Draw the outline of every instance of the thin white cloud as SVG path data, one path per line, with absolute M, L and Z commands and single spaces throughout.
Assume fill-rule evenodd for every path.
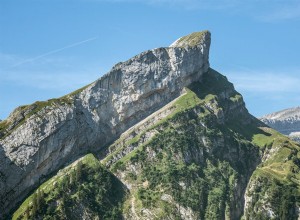
M 87 0 L 90 1 L 106 2 L 117 3 L 139 3 L 158 6 L 174 7 L 178 7 L 186 9 L 222 9 L 235 7 L 238 5 L 240 5 L 241 1 L 237 0 Z
M 284 70 L 282 71 L 278 70 L 274 71 L 256 70 L 247 70 L 243 68 L 238 69 L 240 70 L 230 71 L 222 71 L 234 85 L 237 91 L 242 94 L 249 110 L 253 115 L 260 116 L 282 109 L 287 108 L 294 106 L 299 106 L 300 100 L 300 79 L 299 75 L 300 71 L 300 68 L 289 70 Z
M 281 4 L 274 8 L 273 10 L 269 11 L 266 13 L 259 16 L 258 15 L 258 19 L 263 20 L 261 21 L 272 22 L 281 21 L 285 20 L 298 19 L 300 18 L 300 3 L 299 1 L 295 2 L 294 1 L 290 2 L 288 0 L 285 4 Z
M 58 49 L 52 50 L 48 52 L 42 54 L 34 57 L 32 58 L 27 59 L 23 60 L 20 62 L 14 64 L 9 67 L 8 69 L 16 67 L 30 62 L 33 62 L 40 59 L 45 57 L 62 51 L 70 48 L 75 47 L 80 45 L 97 39 L 99 37 L 94 37 L 92 38 L 91 38 L 81 41 L 65 46 Z
M 243 91 L 248 92 L 254 94 L 272 94 L 278 97 L 278 95 L 288 93 L 300 94 L 300 78 L 299 76 L 300 70 L 293 70 L 292 73 L 289 70 L 288 74 L 284 74 L 284 72 L 266 71 L 247 71 L 243 70 L 241 71 L 227 71 L 229 80 L 233 82 L 237 90 L 243 92 Z
M 14 63 L 21 62 L 23 59 L 20 57 L 16 55 L 12 54 L 8 54 L 0 52 L 0 65 L 3 69 L 4 66 L 12 65 Z
M 189 10 L 199 10 L 220 11 L 224 11 L 225 13 L 243 15 L 248 16 L 263 22 L 275 22 L 285 20 L 296 19 L 300 17 L 300 4 L 299 0 L 245 0 L 82 0 L 85 1 L 103 2 L 118 3 L 137 3 L 164 7 L 177 8 Z
M 35 89 L 50 90 L 70 91 L 75 90 L 92 82 L 101 77 L 101 74 L 91 70 L 85 70 L 87 71 L 73 72 L 59 72 L 51 73 L 46 71 L 42 72 L 38 72 L 28 71 L 30 72 L 23 71 L 22 73 L 18 72 L 11 72 L 1 78 L 1 83 L 5 83 L 17 86 L 28 87 Z
M 0 84 L 0 88 L 12 87 L 13 86 L 20 88 L 38 90 L 49 90 L 66 92 L 75 90 L 92 82 L 101 77 L 101 76 L 106 70 L 98 66 L 98 64 L 92 63 L 79 65 L 73 65 L 77 60 L 71 57 L 49 56 L 63 50 L 83 44 L 96 39 L 97 38 L 89 38 L 89 39 L 71 44 L 61 48 L 54 50 L 48 52 L 30 59 L 13 54 L 0 53 L 0 75 L 1 79 Z

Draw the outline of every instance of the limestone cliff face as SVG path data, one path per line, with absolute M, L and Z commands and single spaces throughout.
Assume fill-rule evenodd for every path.
M 197 33 L 181 38 L 169 47 L 150 50 L 142 53 L 125 62 L 115 65 L 110 72 L 85 88 L 61 98 L 35 103 L 33 105 L 20 107 L 13 112 L 8 119 L 1 122 L 0 135 L 0 216 L 10 211 L 20 201 L 37 185 L 47 176 L 67 163 L 90 151 L 100 150 L 116 139 L 124 131 L 182 94 L 183 88 L 200 79 L 203 73 L 207 72 L 209 67 L 209 58 L 210 33 L 206 31 Z

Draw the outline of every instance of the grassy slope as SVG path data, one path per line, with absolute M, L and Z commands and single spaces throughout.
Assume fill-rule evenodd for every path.
M 251 179 L 253 186 L 250 187 L 247 192 L 247 196 L 254 198 L 251 202 L 245 214 L 246 218 L 273 219 L 297 219 L 297 207 L 300 207 L 300 146 L 296 143 L 274 130 L 266 127 L 261 128 L 267 134 L 257 134 L 253 136 L 253 142 L 262 148 L 267 158 L 255 171 Z
M 123 198 L 125 195 L 125 190 L 122 185 L 111 173 L 106 170 L 92 154 L 88 154 L 82 158 L 60 171 L 53 177 L 44 183 L 31 195 L 27 198 L 13 215 L 13 219 L 33 219 L 37 218 L 50 219 L 82 219 L 83 213 L 88 213 L 87 215 L 91 217 L 96 216 L 101 216 L 101 219 L 118 219 L 121 214 L 121 206 Z M 35 213 L 34 209 L 35 197 L 43 190 L 44 197 L 37 203 L 41 205 Z

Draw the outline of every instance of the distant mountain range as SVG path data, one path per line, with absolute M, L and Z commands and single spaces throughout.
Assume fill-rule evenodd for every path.
M 288 136 L 292 139 L 297 141 L 300 142 L 300 107 L 294 107 L 266 115 L 261 118 L 262 121 L 274 129 Z

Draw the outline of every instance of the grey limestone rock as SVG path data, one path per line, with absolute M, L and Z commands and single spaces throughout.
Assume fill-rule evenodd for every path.
M 146 51 L 124 62 L 119 63 L 113 67 L 111 71 L 99 79 L 83 89 L 60 99 L 52 100 L 18 108 L 5 120 L 0 123 L 5 128 L 0 131 L 0 217 L 9 212 L 36 186 L 42 182 L 49 175 L 87 152 L 101 150 L 121 135 L 126 130 L 180 95 L 184 87 L 201 78 L 202 74 L 209 70 L 209 61 L 210 33 L 206 31 L 191 34 L 176 41 L 169 47 Z

